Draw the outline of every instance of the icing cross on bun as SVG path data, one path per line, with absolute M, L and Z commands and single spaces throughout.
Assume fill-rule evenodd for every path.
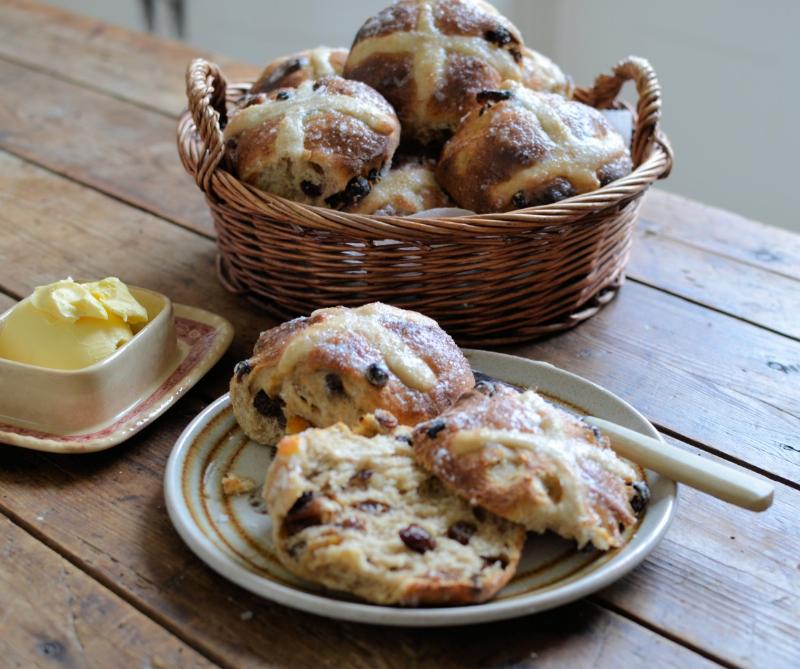
M 400 0 L 368 19 L 357 34 L 345 65 L 344 76 L 366 82 L 384 95 L 395 108 L 401 121 L 405 139 L 414 139 L 424 144 L 442 141 L 454 131 L 461 117 L 475 105 L 475 92 L 496 86 L 507 79 L 537 83 L 538 61 L 524 58 L 522 38 L 517 28 L 489 4 L 478 0 Z
M 287 429 L 294 431 L 310 425 L 324 428 L 340 421 L 354 427 L 366 413 L 388 412 L 402 425 L 412 425 L 438 414 L 475 384 L 470 366 L 458 347 L 435 321 L 420 314 L 379 303 L 372 303 L 353 309 L 338 307 L 317 310 L 309 316 L 289 321 L 261 334 L 255 347 L 253 357 L 238 364 L 230 384 L 231 400 L 235 416 L 244 432 L 255 441 L 274 445 Z
M 279 88 L 296 87 L 305 81 L 318 79 L 326 76 L 341 75 L 348 53 L 347 49 L 321 46 L 291 55 L 278 58 L 268 64 L 251 88 L 250 95 L 256 95 L 262 93 L 268 93 Z
M 530 390 L 520 393 L 517 389 L 498 383 L 481 382 L 439 417 L 416 426 L 413 435 L 414 450 L 419 463 L 443 481 L 450 490 L 500 516 L 522 524 L 530 531 L 541 532 L 551 530 L 568 539 L 574 539 L 581 547 L 590 542 L 601 551 L 623 544 L 625 531 L 635 525 L 637 516 L 650 498 L 643 471 L 618 457 L 600 432 Z
M 296 201 L 340 209 L 352 205 L 369 192 L 383 170 L 389 165 L 400 138 L 399 122 L 392 108 L 380 94 L 361 82 L 346 80 L 336 75 L 305 81 L 295 88 L 283 88 L 253 97 L 232 116 L 224 131 L 227 151 L 236 173 L 241 180 L 258 188 Z
M 623 139 L 596 109 L 557 95 L 535 92 L 511 80 L 494 90 L 481 91 L 476 98 L 483 106 L 470 112 L 444 147 L 436 174 L 438 181 L 460 206 L 481 213 L 501 212 L 554 202 L 596 189 L 630 173 L 632 164 L 629 150 Z
M 324 429 L 311 429 L 281 440 L 264 486 L 264 495 L 272 523 L 274 545 L 280 561 L 292 574 L 334 589 L 348 592 L 374 603 L 410 606 L 473 603 L 487 600 L 508 582 L 517 567 L 525 537 L 525 529 L 482 510 L 473 510 L 469 503 L 448 492 L 438 481 L 415 463 L 407 434 L 401 427 L 396 434 L 362 437 L 340 424 Z

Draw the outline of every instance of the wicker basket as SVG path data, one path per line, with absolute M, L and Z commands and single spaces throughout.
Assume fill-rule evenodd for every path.
M 556 203 L 507 213 L 429 219 L 351 214 L 297 203 L 251 187 L 220 166 L 224 151 L 222 130 L 227 117 L 227 107 L 246 93 L 249 84 L 227 85 L 217 65 L 197 59 L 187 69 L 188 110 L 179 118 L 178 148 L 184 166 L 206 195 L 218 236 L 218 274 L 226 288 L 249 299 L 281 320 L 335 304 L 352 306 L 378 300 L 420 311 L 434 318 L 463 345 L 496 345 L 520 341 L 574 326 L 593 315 L 614 297 L 623 280 L 634 226 L 645 190 L 657 179 L 667 177 L 673 159 L 668 141 L 660 130 L 660 87 L 649 62 L 632 56 L 616 65 L 611 76 L 600 75 L 591 89 L 578 89 L 575 98 L 597 108 L 621 108 L 616 96 L 625 81 L 634 80 L 639 97 L 632 143 L 633 173 L 597 190 Z

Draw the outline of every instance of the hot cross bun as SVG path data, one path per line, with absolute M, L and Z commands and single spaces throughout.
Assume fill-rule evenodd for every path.
M 291 55 L 278 58 L 268 64 L 251 88 L 250 95 L 256 95 L 287 87 L 293 88 L 308 80 L 315 80 L 326 76 L 341 75 L 348 53 L 347 49 L 321 46 Z
M 450 490 L 470 501 L 536 532 L 551 530 L 568 539 L 575 539 L 580 546 L 590 543 L 602 550 L 621 545 L 626 528 L 632 527 L 650 495 L 642 470 L 618 457 L 600 432 L 531 390 L 523 392 L 505 385 L 481 382 L 440 416 L 416 426 L 413 435 L 414 450 L 419 463 L 443 481 Z
M 436 172 L 437 179 L 460 206 L 481 213 L 500 212 L 554 202 L 578 194 L 588 192 L 630 173 L 632 166 L 629 150 L 623 139 L 596 109 L 557 95 L 535 92 L 515 82 L 507 81 L 497 89 L 479 92 L 476 99 L 483 105 L 469 113 L 444 148 Z
M 367 438 L 353 433 L 342 423 L 325 429 L 311 429 L 282 439 L 264 485 L 264 495 L 272 523 L 274 546 L 283 565 L 295 575 L 336 590 L 348 592 L 374 603 L 409 606 L 475 603 L 490 598 L 511 579 L 519 560 L 526 533 L 523 528 L 479 509 L 475 511 L 467 502 L 448 492 L 438 481 L 415 463 L 407 434 L 400 429 L 396 434 Z
M 404 216 L 435 208 L 453 206 L 453 202 L 436 181 L 433 165 L 415 162 L 408 162 L 398 167 L 394 167 L 380 179 L 367 196 L 348 211 L 356 213 Z
M 438 414 L 474 385 L 474 378 L 468 362 L 451 338 L 433 320 L 413 311 L 407 311 L 379 303 L 374 303 L 356 308 L 337 307 L 317 310 L 308 317 L 295 319 L 263 333 L 256 344 L 253 357 L 238 364 L 230 385 L 231 399 L 235 415 L 244 432 L 256 441 L 273 444 L 283 435 L 288 423 L 290 430 L 310 425 L 324 427 L 340 422 L 354 426 L 364 414 L 383 410 L 390 413 L 403 425 L 412 425 Z
M 530 70 L 537 70 L 537 61 L 524 59 L 524 47 L 519 30 L 492 6 L 479 0 L 400 0 L 368 19 L 357 34 L 345 65 L 344 76 L 366 82 L 384 95 L 395 108 L 402 123 L 404 138 L 427 143 L 441 142 L 454 132 L 461 117 L 475 105 L 475 94 L 480 90 L 498 86 L 504 79 L 537 81 Z
M 353 204 L 370 192 L 373 184 L 389 164 L 399 142 L 400 130 L 399 122 L 392 108 L 380 94 L 361 82 L 349 81 L 337 76 L 328 76 L 315 81 L 307 80 L 295 88 L 282 88 L 252 97 L 243 107 L 233 114 L 224 132 L 229 159 L 241 180 L 263 190 L 300 202 L 340 209 Z

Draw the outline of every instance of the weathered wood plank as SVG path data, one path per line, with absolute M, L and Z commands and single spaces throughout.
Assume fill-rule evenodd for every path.
M 79 457 L 57 456 L 0 448 L 0 509 L 43 533 L 61 550 L 102 578 L 111 581 L 142 609 L 172 621 L 180 628 L 182 637 L 205 653 L 241 667 L 269 661 L 273 666 L 312 667 L 477 667 L 481 666 L 549 667 L 619 667 L 620 663 L 672 667 L 710 666 L 708 662 L 692 652 L 588 601 L 533 617 L 470 628 L 405 630 L 334 622 L 278 606 L 251 595 L 220 578 L 189 552 L 170 525 L 163 503 L 162 474 L 171 446 L 182 428 L 204 405 L 190 394 L 146 431 L 111 451 Z M 692 603 L 684 603 L 688 616 Z
M 210 213 L 201 193 L 182 167 L 175 148 L 176 124 L 174 120 L 160 113 L 153 112 L 12 63 L 0 60 L 0 90 L 4 90 L 4 103 L 0 108 L 0 147 L 122 200 L 209 236 L 214 234 Z
M 643 208 L 641 225 L 651 233 L 690 244 L 702 249 L 729 257 L 770 271 L 800 280 L 800 236 L 783 229 L 755 222 L 737 214 L 654 188 L 651 195 Z
M 0 55 L 53 73 L 64 79 L 106 91 L 120 98 L 173 115 L 186 106 L 184 78 L 186 68 L 192 57 L 203 56 L 219 64 L 231 80 L 254 80 L 259 68 L 246 65 L 218 54 L 209 54 L 179 42 L 162 39 L 143 33 L 133 32 L 53 7 L 23 0 L 5 0 L 0 6 Z
M 212 241 L 122 204 L 104 195 L 88 189 L 3 153 L 0 157 L 0 228 L 4 237 L 0 249 L 0 288 L 18 297 L 26 295 L 35 286 L 69 275 L 87 277 L 118 276 L 128 283 L 147 287 L 165 293 L 175 301 L 203 307 L 225 316 L 235 324 L 236 332 L 233 350 L 239 358 L 249 351 L 259 331 L 273 323 L 269 318 L 248 308 L 244 300 L 238 300 L 225 291 L 216 278 L 214 267 L 215 247 Z M 35 262 L 19 262 L 24 258 L 35 258 Z
M 686 302 L 647 287 L 631 283 L 625 287 L 617 301 L 582 326 L 561 336 L 513 349 L 528 356 L 545 359 L 608 386 L 669 429 L 786 479 L 800 481 L 800 436 L 797 429 L 800 399 L 794 389 L 792 366 L 800 364 L 800 343 Z M 0 287 L 21 296 L 34 286 L 64 275 L 100 276 L 114 272 L 130 283 L 151 287 L 186 303 L 200 303 L 231 318 L 237 331 L 232 357 L 241 359 L 250 350 L 258 331 L 272 322 L 224 292 L 213 273 L 213 242 L 126 206 L 5 154 L 0 156 L 0 177 L 8 185 L 0 195 L 0 227 L 5 239 L 0 251 Z M 10 262 L 32 253 L 38 258 L 37 264 Z
M 632 403 L 654 422 L 725 455 L 794 482 L 800 481 L 800 395 L 796 392 L 800 371 L 800 343 L 639 284 L 628 282 L 615 301 L 590 320 L 566 334 L 514 348 L 512 352 L 547 361 L 596 381 Z
M 778 484 L 774 506 L 764 513 L 757 514 L 734 507 L 685 486 L 681 487 L 677 515 L 667 537 L 647 561 L 630 575 L 600 594 L 599 601 L 616 605 L 661 629 L 734 664 L 746 666 L 796 667 L 800 662 L 800 537 L 794 528 L 800 512 L 800 492 Z
M 800 281 L 705 250 L 652 232 L 649 222 L 643 221 L 637 228 L 627 273 L 630 278 L 691 300 L 722 312 L 795 338 L 800 338 Z M 766 244 L 775 230 L 759 231 L 754 223 L 750 234 L 759 234 Z M 691 216 L 691 209 L 686 209 L 687 216 Z
M 1 664 L 6 667 L 216 667 L 198 653 L 4 517 L 0 516 L 0 650 Z

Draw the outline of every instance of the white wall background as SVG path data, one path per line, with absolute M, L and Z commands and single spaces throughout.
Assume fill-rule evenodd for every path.
M 664 93 L 664 125 L 675 149 L 676 164 L 670 179 L 660 184 L 663 188 L 770 223 L 800 232 L 800 218 L 790 200 L 799 175 L 800 135 L 795 118 L 800 112 L 800 88 L 797 84 L 800 61 L 800 3 L 795 0 L 767 0 L 763 2 L 735 2 L 723 0 L 673 0 L 659 3 L 636 0 L 497 0 L 493 3 L 520 27 L 529 45 L 551 56 L 583 86 L 627 54 L 646 56 L 658 72 Z M 279 55 L 319 44 L 348 46 L 364 18 L 386 5 L 389 0 L 298 0 L 284 1 L 242 0 L 186 0 L 186 39 L 194 45 L 260 64 Z M 58 5 L 133 28 L 145 29 L 140 0 L 49 0 Z M 172 33 L 166 0 L 159 0 L 157 33 Z

